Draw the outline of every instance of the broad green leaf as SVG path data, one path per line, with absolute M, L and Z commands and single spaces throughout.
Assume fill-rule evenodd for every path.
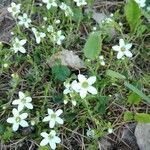
M 87 58 L 93 60 L 97 58 L 98 57 L 101 50 L 102 45 L 102 41 L 100 32 L 92 32 L 89 36 L 86 43 L 84 47 L 84 54 L 86 57 Z
M 137 113 L 133 114 L 135 113 L 128 111 L 124 113 L 124 121 L 136 121 L 140 123 L 150 123 L 150 114 L 142 113 Z
M 138 105 L 139 104 L 141 100 L 140 96 L 133 92 L 128 96 L 128 103 L 133 104 L 137 104 Z
M 137 26 L 141 23 L 140 16 L 141 18 L 141 10 L 138 5 L 134 0 L 128 0 L 128 1 L 125 6 L 125 12 L 126 18 L 129 24 L 131 31 L 134 32 L 135 31 Z
M 82 9 L 76 8 L 77 7 L 73 8 L 73 14 L 74 12 L 73 19 L 75 22 L 80 22 L 83 18 L 83 16 Z
M 52 74 L 56 80 L 63 81 L 64 81 L 69 77 L 71 73 L 68 67 L 60 65 L 55 65 L 57 66 L 53 66 L 52 69 Z
M 131 84 L 127 82 L 124 82 L 124 85 L 138 95 L 143 99 L 149 103 L 150 103 L 150 98 L 148 97 L 141 91 Z
M 111 77 L 114 78 L 121 79 L 125 80 L 127 78 L 125 76 L 119 73 L 112 70 L 107 70 L 106 74 Z
M 134 114 L 132 112 L 128 111 L 127 110 L 124 114 L 124 121 L 128 122 L 126 121 L 132 121 L 134 117 Z
M 136 113 L 134 118 L 137 122 L 142 123 L 150 123 L 150 114 L 142 113 Z

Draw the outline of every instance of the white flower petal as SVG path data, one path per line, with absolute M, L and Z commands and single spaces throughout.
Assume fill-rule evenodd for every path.
M 33 105 L 31 103 L 28 103 L 24 105 L 29 109 L 33 109 Z
M 12 102 L 13 105 L 17 105 L 20 104 L 21 100 L 20 102 L 20 99 L 17 99 Z
M 21 115 L 20 113 L 20 118 L 23 120 L 27 118 L 28 116 L 28 114 L 26 113 L 22 113 Z
M 24 106 L 24 105 L 21 101 L 19 105 L 18 104 L 18 109 L 19 111 L 23 110 Z
M 132 53 L 128 50 L 124 52 L 127 57 L 132 57 Z
M 48 114 L 50 115 L 54 113 L 55 112 L 51 109 L 48 109 Z
M 26 53 L 26 51 L 24 47 L 20 47 L 19 50 L 21 53 Z
M 117 59 L 121 59 L 124 55 L 124 53 L 122 52 L 118 52 L 117 57 Z
M 19 98 L 21 99 L 25 98 L 25 94 L 23 92 L 19 91 Z
M 88 92 L 94 95 L 97 94 L 97 89 L 95 87 L 91 86 L 88 87 Z
M 61 141 L 62 140 L 58 137 L 56 136 L 54 137 L 55 143 L 60 143 Z
M 119 42 L 120 47 L 124 47 L 125 45 L 125 43 L 123 39 L 120 39 Z
M 28 103 L 32 101 L 32 98 L 30 97 L 26 97 L 26 102 L 28 102 Z
M 7 120 L 8 123 L 14 123 L 15 122 L 15 118 L 13 117 L 9 117 Z
M 27 40 L 21 40 L 20 43 L 22 46 L 26 43 Z
M 115 51 L 120 51 L 120 46 L 116 45 L 111 48 Z
M 46 139 L 43 139 L 40 143 L 40 146 L 45 146 L 50 142 Z
M 64 122 L 60 117 L 57 117 L 56 121 L 57 123 L 62 125 Z
M 72 89 L 76 91 L 77 92 L 79 92 L 80 88 L 81 88 L 79 83 L 75 80 L 74 80 L 71 85 Z
M 43 123 L 44 122 L 50 121 L 50 117 L 48 116 L 47 116 L 43 119 Z
M 55 124 L 55 120 L 53 120 L 51 119 L 49 123 L 49 126 L 50 128 L 54 128 Z
M 72 105 L 75 106 L 76 106 L 77 102 L 74 100 L 72 100 Z
M 54 150 L 56 149 L 56 143 L 52 142 L 54 141 L 49 141 L 50 147 Z
M 132 45 L 131 43 L 125 45 L 126 50 L 127 50 L 131 49 Z
M 23 127 L 28 127 L 30 125 L 26 122 L 28 121 L 22 120 L 21 119 L 20 125 Z
M 14 122 L 12 129 L 14 130 L 12 131 L 17 131 L 19 127 L 19 124 L 15 123 Z
M 81 89 L 80 92 L 80 96 L 83 100 L 85 98 L 87 94 L 87 90 Z
M 87 80 L 84 75 L 80 74 L 78 76 L 79 83 L 80 81 L 81 83 Z
M 12 111 L 13 115 L 15 116 L 19 116 L 19 112 L 15 107 Z
M 63 110 L 59 109 L 54 113 L 58 116 L 61 115 L 63 112 Z
M 93 77 L 89 77 L 87 80 L 89 85 L 92 85 L 96 80 L 96 76 L 91 76 Z
M 49 135 L 45 132 L 42 132 L 41 135 L 42 137 L 47 138 L 48 136 Z

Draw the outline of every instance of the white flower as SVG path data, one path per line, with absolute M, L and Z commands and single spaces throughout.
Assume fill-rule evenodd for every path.
M 50 32 L 54 32 L 54 29 L 52 25 L 50 25 L 47 27 L 47 31 Z
M 43 17 L 43 20 L 46 21 L 49 19 L 47 17 Z
M 72 88 L 70 83 L 66 82 L 64 82 L 65 90 L 64 89 L 63 94 L 66 94 L 64 95 L 71 93 L 73 89 Z
M 43 122 L 45 122 L 49 121 L 49 126 L 50 128 L 54 128 L 54 127 L 56 123 L 61 124 L 65 123 L 64 122 L 59 116 L 64 112 L 60 109 L 58 109 L 55 113 L 52 109 L 48 109 L 48 116 L 46 116 L 43 120 Z
M 72 87 L 75 91 L 80 93 L 80 97 L 83 99 L 85 98 L 88 92 L 94 95 L 98 93 L 97 92 L 96 88 L 91 85 L 94 84 L 96 80 L 96 77 L 94 76 L 90 77 L 87 79 L 84 75 L 80 74 L 79 73 L 78 78 L 79 82 L 75 81 L 73 81 L 72 86 Z
M 55 20 L 55 22 L 56 24 L 60 24 L 61 21 L 58 19 L 59 20 Z
M 27 28 L 29 28 L 30 22 L 31 24 L 31 19 L 29 18 L 28 17 L 26 13 L 24 13 L 23 16 L 18 16 L 19 21 L 20 20 L 18 23 L 19 25 L 23 25 Z
M 57 5 L 56 0 L 42 0 L 43 2 L 44 3 L 48 5 L 46 6 L 48 10 L 49 9 L 53 6 L 53 7 L 57 7 Z
M 58 31 L 52 35 L 53 37 L 54 42 L 58 43 L 57 44 L 57 45 L 61 45 L 62 41 L 66 38 L 64 37 L 66 36 L 62 35 L 62 31 L 60 30 Z
M 41 135 L 44 139 L 41 141 L 40 146 L 46 146 L 48 143 L 50 145 L 51 149 L 55 150 L 56 148 L 56 143 L 60 143 L 61 141 L 61 140 L 57 135 L 56 137 L 56 132 L 53 130 L 51 130 L 51 132 L 49 134 L 45 132 L 42 132 Z
M 74 0 L 75 3 L 76 1 L 77 6 L 80 6 L 87 5 L 87 4 L 86 0 Z
M 33 106 L 31 102 L 32 100 L 32 98 L 25 95 L 23 92 L 19 91 L 19 99 L 14 100 L 12 103 L 14 105 L 18 105 L 18 110 L 20 111 L 24 109 L 24 107 L 28 108 L 29 109 L 33 109 Z
M 18 112 L 18 110 L 14 108 L 12 111 L 12 112 L 14 116 L 13 117 L 9 117 L 7 120 L 7 122 L 13 124 L 12 129 L 14 130 L 12 131 L 17 131 L 19 127 L 19 125 L 23 127 L 28 127 L 29 126 L 27 122 L 24 120 L 27 118 L 28 114 L 26 113 L 22 113 L 21 115 L 19 110 Z
M 142 8 L 146 6 L 146 0 L 135 0 L 135 2 L 140 6 L 138 7 Z
M 64 3 L 62 2 L 60 6 L 59 7 L 63 10 L 65 11 L 65 15 L 68 16 L 73 16 L 73 12 L 72 12 L 71 8 Z
M 111 128 L 109 128 L 108 131 L 109 134 L 113 133 L 113 129 Z
M 99 55 L 100 64 L 103 66 L 105 66 L 104 56 L 103 58 L 102 54 L 100 57 Z
M 89 128 L 86 133 L 86 135 L 90 138 L 94 138 L 95 136 L 95 131 L 93 129 Z
M 9 6 L 7 10 L 11 13 L 13 17 L 16 17 L 16 14 L 17 16 L 20 12 L 20 8 L 21 4 L 16 4 L 13 2 L 12 1 L 11 6 L 10 8 Z
M 21 53 L 26 53 L 26 51 L 24 47 L 23 46 L 26 42 L 26 40 L 25 39 L 21 40 L 20 40 L 17 38 L 15 38 L 13 42 L 13 47 L 11 48 L 16 54 L 19 50 Z
M 131 56 L 132 58 L 132 53 L 129 51 L 132 46 L 132 44 L 131 43 L 125 44 L 124 40 L 122 39 L 119 40 L 119 45 L 120 46 L 116 45 L 112 47 L 113 50 L 118 52 L 117 57 L 117 59 L 121 59 L 124 55 L 130 58 Z
M 38 32 L 36 28 L 32 28 L 32 32 L 34 33 L 36 39 L 36 43 L 39 44 L 41 42 L 41 38 L 47 37 L 46 36 L 46 34 L 42 32 Z

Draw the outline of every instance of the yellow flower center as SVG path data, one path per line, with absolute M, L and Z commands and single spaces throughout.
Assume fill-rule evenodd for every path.
M 84 81 L 82 84 L 83 89 L 84 88 L 87 88 L 89 86 L 88 82 Z

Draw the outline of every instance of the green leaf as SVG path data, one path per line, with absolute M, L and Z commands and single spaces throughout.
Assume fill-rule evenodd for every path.
M 128 122 L 126 121 L 132 121 L 134 117 L 134 114 L 132 112 L 128 111 L 127 110 L 124 114 L 124 121 Z
M 107 96 L 100 96 L 97 103 L 96 108 L 95 106 L 95 111 L 96 111 L 102 115 L 105 114 L 107 106 L 108 106 L 108 101 L 109 103 L 108 98 Z
M 148 102 L 149 104 L 150 102 L 150 98 L 148 97 L 141 91 L 131 84 L 127 82 L 124 82 L 124 85 L 138 95 L 144 100 Z
M 137 122 L 142 123 L 150 123 L 150 114 L 140 113 L 136 113 L 135 117 L 134 118 Z
M 113 78 L 121 79 L 125 80 L 127 78 L 125 76 L 119 73 L 112 70 L 107 70 L 106 75 L 107 75 Z
M 65 66 L 59 65 L 55 65 L 57 66 L 53 66 L 52 69 L 52 74 L 56 80 L 63 81 L 64 81 L 69 77 L 71 73 L 69 68 Z
M 80 22 L 83 18 L 83 16 L 82 9 L 77 8 L 73 8 L 73 14 L 74 12 L 73 19 L 75 22 Z
M 139 104 L 141 100 L 140 96 L 133 92 L 128 96 L 128 103 L 131 104 L 137 104 L 138 105 Z
M 37 149 L 40 150 L 48 150 L 51 149 L 47 146 L 41 146 Z
M 96 57 L 98 57 L 101 50 L 102 45 L 102 41 L 100 32 L 92 32 L 89 36 L 86 43 L 84 47 L 84 53 L 85 57 L 92 60 L 96 59 Z
M 134 0 L 128 0 L 128 1 L 125 6 L 125 10 L 126 20 L 128 21 L 131 31 L 134 32 L 139 24 L 141 23 L 140 16 L 141 18 L 141 10 L 138 5 Z

